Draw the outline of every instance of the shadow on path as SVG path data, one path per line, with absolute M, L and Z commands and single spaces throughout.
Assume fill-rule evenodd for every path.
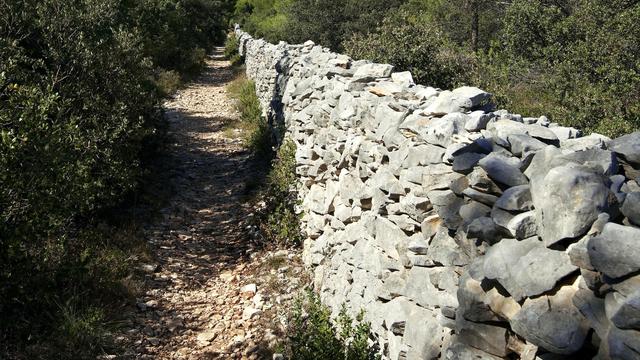
M 246 219 L 253 210 L 247 200 L 246 184 L 264 176 L 264 165 L 257 164 L 251 154 L 242 147 L 239 140 L 226 138 L 224 134 L 225 125 L 237 121 L 238 117 L 225 95 L 224 86 L 236 77 L 230 64 L 221 57 L 222 49 L 218 49 L 207 62 L 207 68 L 200 76 L 165 105 L 171 143 L 166 157 L 169 181 L 172 195 L 167 205 L 161 212 L 161 219 L 147 227 L 146 232 L 151 249 L 158 262 L 157 267 L 146 275 L 144 296 L 138 300 L 138 311 L 132 328 L 128 333 L 135 349 L 131 357 L 140 359 L 215 358 L 231 358 L 222 350 L 212 349 L 200 334 L 216 327 L 229 316 L 229 304 L 218 304 L 221 293 L 230 291 L 228 281 L 229 273 L 242 268 L 249 255 L 256 247 L 250 240 L 246 228 Z

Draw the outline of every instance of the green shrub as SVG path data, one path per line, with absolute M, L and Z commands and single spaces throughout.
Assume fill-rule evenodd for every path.
M 225 44 L 224 57 L 230 61 L 232 66 L 236 67 L 243 63 L 243 59 L 239 53 L 239 40 L 234 34 L 230 34 L 227 38 Z
M 295 208 L 297 204 L 297 193 L 296 189 L 297 183 L 295 154 L 296 150 L 296 146 L 294 142 L 290 140 L 285 140 L 278 150 L 270 171 L 268 177 L 265 195 L 267 207 L 266 211 L 267 217 L 263 229 L 268 239 L 278 244 L 293 245 L 301 245 L 303 238 L 300 229 L 300 216 L 296 213 Z
M 139 233 L 120 240 L 121 228 L 132 220 L 114 219 L 114 213 L 128 213 L 124 204 L 140 187 L 151 155 L 155 155 L 165 124 L 161 116 L 159 91 L 153 74 L 161 74 L 160 79 L 166 89 L 175 87 L 182 72 L 194 71 L 202 65 L 206 49 L 213 43 L 211 35 L 225 29 L 220 24 L 224 12 L 217 11 L 222 3 L 211 0 L 150 0 L 137 2 L 114 0 L 5 0 L 0 7 L 0 174 L 0 331 L 0 357 L 5 358 L 5 352 L 29 353 L 25 358 L 93 358 L 104 345 L 102 325 L 116 314 L 120 305 L 129 300 L 132 288 L 128 280 L 135 257 L 142 248 Z M 99 224 L 108 221 L 114 222 L 103 229 Z
M 181 84 L 181 78 L 179 73 L 172 70 L 166 71 L 162 70 L 158 75 L 156 81 L 156 85 L 161 96 L 165 97 L 174 94 L 179 88 Z
M 264 37 L 267 41 L 276 42 L 288 39 L 288 25 L 286 11 L 292 0 L 238 0 L 235 5 L 234 20 L 242 25 L 244 30 L 257 37 Z
M 318 296 L 310 291 L 296 299 L 288 326 L 287 340 L 285 347 L 289 360 L 371 360 L 380 358 L 376 347 L 369 344 L 370 332 L 370 324 L 363 322 L 364 312 L 360 312 L 355 320 L 349 316 L 344 305 L 334 322 L 331 318 L 331 311 L 321 303 Z
M 256 94 L 254 82 L 241 76 L 229 85 L 227 89 L 232 99 L 234 100 L 236 109 L 240 114 L 241 121 L 239 125 L 243 132 L 244 141 L 246 146 L 258 155 L 269 158 L 272 151 L 271 146 L 271 130 L 267 121 L 262 115 L 262 109 Z
M 574 126 L 589 132 L 594 131 L 614 137 L 640 128 L 640 72 L 640 25 L 634 19 L 640 16 L 640 3 L 631 4 L 627 1 L 582 0 L 569 4 L 549 4 L 544 1 L 532 1 L 516 0 L 508 7 L 504 19 L 504 29 L 501 34 L 502 44 L 497 46 L 481 63 L 476 74 L 479 83 L 506 100 L 510 110 L 527 115 L 549 115 L 552 120 L 568 126 Z
M 380 26 L 373 32 L 363 35 L 355 35 L 345 41 L 343 45 L 346 51 L 350 56 L 360 59 L 370 59 L 377 62 L 393 64 L 398 70 L 411 72 L 416 82 L 431 86 L 449 89 L 466 82 L 473 65 L 473 56 L 467 54 L 450 41 L 440 28 L 435 24 L 423 21 L 424 15 L 403 9 L 394 12 L 383 20 Z

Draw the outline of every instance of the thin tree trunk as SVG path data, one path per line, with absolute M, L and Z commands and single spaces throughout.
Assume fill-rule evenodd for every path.
M 471 37 L 470 42 L 472 51 L 477 52 L 478 50 L 479 23 L 479 5 L 477 0 L 469 0 L 472 19 L 471 20 Z

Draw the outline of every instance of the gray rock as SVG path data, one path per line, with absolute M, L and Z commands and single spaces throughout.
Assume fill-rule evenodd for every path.
M 584 235 L 589 229 L 600 213 L 605 212 L 609 209 L 610 199 L 610 192 L 606 183 L 607 179 L 590 168 L 574 164 L 570 164 L 554 168 L 548 172 L 544 179 L 536 178 L 532 181 L 532 193 L 534 206 L 537 210 L 538 224 L 541 236 L 548 247 L 567 238 L 575 238 Z M 540 192 L 536 193 L 537 188 Z
M 484 272 L 487 278 L 496 280 L 518 301 L 526 297 L 538 295 L 552 289 L 557 282 L 579 269 L 571 264 L 569 256 L 564 252 L 548 249 L 536 238 L 530 238 L 520 241 L 512 239 L 504 239 L 490 248 L 485 255 Z
M 414 266 L 407 271 L 405 287 L 400 290 L 401 294 L 412 300 L 419 305 L 426 308 L 438 306 L 439 307 L 450 306 L 457 307 L 457 300 L 455 294 L 447 291 L 442 291 L 438 289 L 431 283 L 430 279 L 433 269 L 431 268 Z
M 476 132 L 482 130 L 486 128 L 488 122 L 496 116 L 492 113 L 486 113 L 483 111 L 475 111 L 468 115 L 470 118 L 465 125 L 465 130 L 472 132 Z
M 371 81 L 380 78 L 387 78 L 391 76 L 393 69 L 393 65 L 384 64 L 380 64 L 370 63 L 358 67 L 355 72 L 353 77 L 354 81 L 365 82 Z
M 628 226 L 624 226 L 612 223 L 607 223 L 604 227 L 602 234 L 589 240 L 587 247 L 591 263 L 595 269 L 612 278 L 619 278 L 640 270 L 640 229 Z
M 408 129 L 413 131 L 421 138 L 425 141 L 430 144 L 446 147 L 452 143 L 453 137 L 455 135 L 468 133 L 463 127 L 468 119 L 467 115 L 460 113 L 451 113 L 441 118 L 434 118 L 424 125 L 412 126 Z M 401 129 L 405 126 L 406 122 L 401 125 Z
M 568 160 L 560 158 L 563 154 L 561 150 L 554 146 L 547 146 L 547 147 L 537 152 L 524 173 L 530 180 L 544 178 L 551 168 L 563 165 L 569 162 Z M 532 189 L 532 192 L 536 192 L 538 189 Z
M 440 147 L 428 144 L 418 145 L 420 146 L 411 147 L 408 152 L 406 160 L 404 164 L 405 167 L 409 167 L 413 166 L 422 165 L 438 164 L 442 162 L 443 155 L 446 150 Z
M 507 272 L 515 266 L 519 259 L 525 255 L 531 250 L 537 247 L 540 247 L 540 241 L 534 237 L 520 241 L 513 239 L 504 239 L 490 248 L 487 252 L 484 258 L 485 260 L 483 264 L 483 274 L 490 279 L 498 279 L 509 275 Z
M 537 226 L 535 216 L 535 211 L 529 211 L 517 215 L 512 218 L 509 222 L 506 227 L 510 232 L 516 239 L 523 239 L 531 237 L 537 235 Z
M 541 141 L 534 138 L 529 135 L 525 134 L 512 134 L 508 136 L 508 140 L 510 147 L 512 153 L 517 156 L 521 156 L 526 153 L 540 150 L 546 147 L 548 145 Z
M 601 149 L 605 149 L 608 147 L 606 145 L 611 139 L 605 136 L 599 134 L 593 133 L 591 135 L 579 138 L 573 139 L 569 139 L 561 142 L 561 148 L 565 151 L 569 151 L 569 152 L 585 150 L 592 148 Z
M 461 315 L 456 317 L 456 326 L 457 340 L 474 348 L 478 349 L 496 356 L 505 357 L 511 352 L 508 348 L 508 330 L 502 327 L 467 321 Z
M 607 354 L 604 354 L 602 358 L 621 360 L 636 360 L 640 359 L 640 332 L 632 330 L 624 330 L 613 327 L 611 327 L 608 334 L 607 341 Z
M 495 205 L 492 209 L 491 213 L 491 217 L 494 223 L 506 229 L 511 221 L 515 216 L 515 214 L 511 212 L 504 210 L 501 209 L 496 206 Z
M 460 283 L 457 291 L 460 313 L 466 320 L 478 322 L 504 321 L 509 319 L 517 313 L 520 308 L 519 304 L 512 299 L 501 295 L 495 288 L 486 291 L 483 287 L 481 282 L 473 279 L 467 271 L 460 279 Z
M 391 77 L 393 81 L 407 86 L 410 85 L 415 85 L 411 72 L 407 71 L 403 71 L 405 72 L 395 72 L 391 74 Z
M 459 214 L 459 210 L 464 203 L 463 199 L 457 196 L 450 190 L 437 190 L 428 192 L 427 196 L 430 200 L 435 210 L 442 220 L 445 226 L 449 228 L 456 228 L 461 224 L 462 220 Z
M 531 198 L 530 185 L 521 185 L 519 186 L 515 186 L 508 189 L 504 192 L 496 202 L 495 205 L 499 208 L 510 211 L 525 211 L 533 209 L 533 203 Z
M 468 179 L 468 186 L 469 186 L 479 191 L 492 194 L 502 194 L 502 190 L 489 177 L 487 173 L 483 169 L 478 167 L 473 170 L 466 178 Z
M 640 166 L 640 131 L 638 131 L 633 133 L 622 136 L 611 141 L 609 149 L 615 152 L 619 155 L 623 157 L 626 161 L 635 166 Z
M 460 209 L 459 213 L 462 218 L 466 224 L 469 224 L 475 220 L 479 218 L 488 216 L 491 212 L 491 208 L 477 201 L 473 201 L 469 203 L 464 205 Z
M 418 99 L 425 100 L 432 98 L 437 97 L 440 91 L 439 90 L 432 87 L 425 87 L 421 85 L 418 85 L 413 88 L 415 91 L 415 95 Z
M 572 162 L 587 166 L 592 166 L 600 168 L 605 176 L 610 176 L 617 173 L 618 165 L 617 159 L 615 153 L 607 150 L 597 149 L 592 148 L 586 150 L 573 152 L 573 153 L 563 155 L 562 158 Z
M 605 300 L 605 309 L 607 317 L 617 327 L 623 329 L 631 329 L 640 330 L 640 276 L 635 276 L 613 286 L 615 291 L 607 294 Z
M 441 228 L 439 230 L 431 241 L 426 255 L 435 263 L 445 266 L 462 266 L 466 265 L 470 262 L 470 258 L 465 252 L 461 251 L 458 245 L 454 239 L 450 237 L 446 228 Z
M 471 199 L 485 204 L 491 206 L 496 203 L 498 197 L 478 191 L 472 188 L 467 188 L 462 192 L 463 194 Z
M 588 252 L 588 243 L 592 236 L 588 235 L 581 239 L 577 242 L 570 245 L 567 249 L 567 253 L 569 256 L 572 264 L 582 269 L 591 270 L 595 270 L 591 264 Z
M 466 360 L 470 359 L 479 360 L 498 360 L 502 358 L 487 353 L 480 350 L 467 345 L 457 341 L 446 349 L 445 358 L 447 360 Z
M 409 215 L 417 221 L 422 222 L 426 218 L 427 214 L 432 208 L 431 204 L 428 198 L 424 197 L 418 197 L 411 193 L 407 194 L 407 195 L 400 198 L 400 210 L 405 213 Z
M 456 112 L 462 112 L 480 107 L 490 99 L 491 95 L 477 88 L 471 87 L 464 87 L 449 91 L 442 91 L 432 104 L 425 109 L 424 113 L 427 115 L 443 115 Z
M 478 163 L 478 161 L 486 156 L 485 154 L 482 154 L 470 152 L 468 153 L 464 153 L 460 155 L 454 157 L 452 167 L 454 171 L 465 174 L 469 174 Z
M 511 186 L 515 186 L 528 184 L 528 180 L 520 170 L 517 159 L 510 158 L 492 153 L 479 161 L 479 165 L 484 169 L 490 178 L 505 185 Z
M 490 217 L 482 217 L 474 220 L 467 226 L 466 230 L 468 238 L 476 238 L 482 241 L 488 242 L 491 244 L 497 241 L 498 237 L 500 233 L 496 225 Z
M 625 199 L 621 208 L 621 212 L 634 224 L 640 226 L 640 192 L 634 192 L 626 195 Z
M 412 311 L 407 318 L 403 342 L 408 346 L 407 359 L 437 359 L 440 354 L 444 336 L 446 329 L 440 326 L 434 311 L 417 306 L 413 306 Z
M 405 119 L 409 112 L 405 109 L 389 106 L 389 104 L 381 104 L 376 108 L 375 117 L 375 122 L 378 124 L 375 132 L 376 140 L 383 140 L 387 142 L 389 137 L 392 132 L 397 131 L 399 124 Z
M 571 127 L 553 126 L 549 126 L 548 129 L 555 133 L 558 138 L 561 142 L 570 139 L 574 139 L 579 137 L 582 135 L 582 131 L 578 129 Z
M 531 136 L 547 143 L 551 143 L 555 144 L 559 142 L 557 136 L 550 129 L 537 125 L 527 125 L 519 122 L 508 120 L 499 120 L 488 124 L 487 129 L 493 133 L 496 137 L 500 139 L 503 144 L 507 145 L 509 136 L 518 134 Z
M 568 286 L 562 288 L 553 296 L 543 296 L 533 299 L 527 299 L 518 313 L 511 321 L 511 326 L 514 331 L 528 341 L 553 353 L 560 354 L 573 354 L 582 347 L 588 332 L 585 319 L 571 301 L 577 289 Z

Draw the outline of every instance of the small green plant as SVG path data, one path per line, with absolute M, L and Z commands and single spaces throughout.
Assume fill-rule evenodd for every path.
M 156 85 L 161 96 L 165 97 L 173 94 L 177 91 L 181 84 L 181 78 L 180 74 L 176 71 L 172 70 L 167 71 L 165 70 L 161 70 L 156 80 Z
M 267 157 L 271 156 L 271 130 L 266 120 L 262 115 L 262 109 L 255 90 L 255 83 L 243 76 L 241 76 L 229 85 L 227 90 L 230 95 L 235 101 L 235 107 L 240 114 L 241 120 L 239 126 L 243 131 L 245 145 L 257 155 Z
M 288 358 L 294 360 L 372 360 L 380 358 L 376 347 L 369 344 L 369 340 L 371 331 L 370 324 L 363 321 L 364 313 L 362 312 L 354 319 L 348 314 L 344 305 L 334 322 L 331 318 L 331 311 L 322 303 L 317 295 L 310 291 L 296 298 L 289 323 L 287 341 L 284 347 Z
M 297 203 L 297 194 L 295 190 L 297 179 L 295 171 L 296 169 L 296 163 L 295 158 L 296 146 L 294 142 L 290 140 L 285 140 L 278 150 L 270 172 L 268 176 L 267 187 L 265 198 L 267 205 L 267 218 L 266 224 L 263 224 L 263 230 L 269 239 L 277 243 L 282 244 L 300 245 L 303 239 L 300 229 L 300 217 L 295 211 L 295 207 Z
M 239 53 L 239 40 L 234 34 L 230 34 L 227 38 L 225 44 L 225 48 L 224 52 L 225 58 L 229 60 L 232 66 L 236 67 L 243 63 L 243 59 Z
M 63 347 L 67 348 L 70 353 L 70 357 L 83 357 L 98 352 L 99 348 L 110 341 L 109 336 L 108 325 L 105 319 L 105 315 L 104 310 L 98 307 L 86 307 L 80 304 L 77 298 L 72 297 L 63 304 L 59 304 L 59 317 L 57 331 L 58 337 L 57 342 Z

